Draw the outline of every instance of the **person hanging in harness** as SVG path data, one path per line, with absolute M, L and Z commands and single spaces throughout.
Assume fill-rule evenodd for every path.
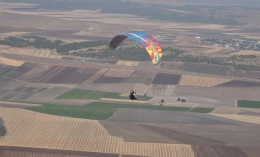
M 130 92 L 130 96 L 129 96 L 131 100 L 137 100 L 136 91 L 135 93 L 132 89 Z

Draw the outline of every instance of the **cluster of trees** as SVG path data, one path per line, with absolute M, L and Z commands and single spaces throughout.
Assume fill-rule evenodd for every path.
M 33 36 L 23 36 L 21 37 L 9 37 L 5 38 L 2 40 L 0 40 L 0 45 L 8 45 L 12 47 L 30 47 L 47 49 L 51 49 L 56 51 L 61 54 L 68 54 L 69 51 L 73 50 L 77 50 L 85 48 L 103 46 L 101 45 L 105 45 L 109 42 L 105 41 L 90 41 L 80 42 L 66 43 L 60 40 L 55 40 L 53 41 L 43 37 Z
M 115 50 L 109 50 L 108 45 L 109 41 L 90 41 L 80 42 L 66 43 L 60 40 L 49 40 L 43 37 L 31 36 L 24 36 L 20 37 L 8 37 L 0 40 L 0 45 L 8 45 L 14 47 L 33 47 L 38 48 L 51 49 L 56 51 L 61 55 L 86 57 L 90 58 L 105 59 L 118 59 L 122 60 L 145 61 L 150 61 L 150 57 L 144 48 L 136 45 L 129 48 L 123 46 Z M 228 65 L 233 66 L 234 69 L 245 70 L 255 70 L 260 71 L 260 66 L 256 65 L 248 65 L 239 63 L 240 61 L 244 61 L 246 59 L 255 59 L 258 57 L 254 55 L 234 55 L 230 57 L 220 57 L 198 56 L 190 55 L 186 53 L 186 51 L 175 48 L 169 47 L 165 47 L 163 50 L 164 54 L 163 59 L 165 61 L 176 61 L 198 63 L 203 63 L 219 65 Z M 107 48 L 106 50 L 102 49 L 98 50 L 92 49 L 100 46 L 104 46 L 104 44 Z M 81 50 L 85 48 L 88 50 Z
M 55 49 L 60 46 L 63 42 L 60 40 L 58 40 L 52 41 L 42 37 L 32 36 L 25 36 L 21 37 L 9 37 L 5 38 L 2 40 L 0 40 L 0 44 L 3 45 L 8 45 L 12 47 L 31 47 L 40 48 L 51 49 Z

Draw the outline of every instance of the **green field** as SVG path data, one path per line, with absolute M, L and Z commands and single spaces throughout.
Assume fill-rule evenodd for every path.
M 238 100 L 237 103 L 238 108 L 239 107 L 250 108 L 260 108 L 260 101 L 256 101 L 242 100 Z
M 6 128 L 4 126 L 0 125 L 0 137 L 7 135 L 6 134 Z
M 14 68 L 10 68 L 6 69 L 0 73 L 0 78 L 4 77 L 6 75 L 11 72 Z
M 102 120 L 106 119 L 113 115 L 114 112 L 119 108 L 135 108 L 137 109 L 141 107 L 143 109 L 157 110 L 172 111 L 177 111 L 186 112 L 190 110 L 192 108 L 186 107 L 178 107 L 162 106 L 162 107 L 158 105 L 158 106 L 146 104 L 139 105 L 135 104 L 122 104 L 108 103 L 98 102 L 94 102 L 84 106 L 66 105 L 49 104 L 45 104 L 41 106 L 29 107 L 28 110 L 44 113 L 55 115 L 71 117 L 89 119 Z
M 129 97 L 120 96 L 120 93 L 107 92 L 97 91 L 90 90 L 78 89 L 72 89 L 62 94 L 55 99 L 94 99 L 105 98 L 122 99 L 129 99 Z M 138 100 L 145 101 L 149 100 L 153 97 L 140 96 L 136 96 L 138 97 Z

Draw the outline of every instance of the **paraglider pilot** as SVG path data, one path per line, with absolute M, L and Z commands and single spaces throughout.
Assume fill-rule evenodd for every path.
M 131 100 L 137 100 L 137 97 L 135 92 L 131 90 L 130 92 L 130 96 L 129 96 Z

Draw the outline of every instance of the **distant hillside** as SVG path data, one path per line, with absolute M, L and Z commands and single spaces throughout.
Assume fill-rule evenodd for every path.
M 136 1 L 102 0 L 78 0 L 76 1 L 64 0 L 3 0 L 1 2 L 22 3 L 36 4 L 38 5 L 27 7 L 17 8 L 13 8 L 13 10 L 26 11 L 31 10 L 35 11 L 48 10 L 80 10 L 78 9 L 87 10 L 98 10 L 103 13 L 122 14 L 129 14 L 147 18 L 151 19 L 173 21 L 179 22 L 217 24 L 227 25 L 231 25 L 246 24 L 244 20 L 238 20 L 240 19 L 244 19 L 251 16 L 247 14 L 257 14 L 257 11 L 254 10 L 255 6 L 256 0 L 250 0 L 250 2 L 241 0 L 237 1 L 236 0 L 232 0 L 227 3 L 223 0 L 220 2 L 215 0 L 209 2 L 205 0 L 201 0 L 198 2 L 194 3 L 194 1 L 188 0 L 181 2 L 179 6 L 174 3 L 168 1 L 164 1 L 159 4 L 157 3 L 139 3 L 143 1 Z M 240 5 L 245 3 L 248 5 Z M 168 5 L 169 2 L 172 5 Z

